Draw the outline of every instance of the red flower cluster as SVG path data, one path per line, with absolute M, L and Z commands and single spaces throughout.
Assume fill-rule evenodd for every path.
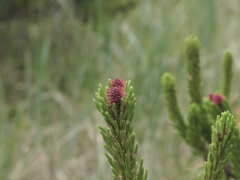
M 208 96 L 212 102 L 213 102 L 218 106 L 222 105 L 221 104 L 224 100 L 224 96 L 220 94 L 211 94 L 213 93 L 209 94 Z
M 125 84 L 125 81 L 121 79 L 116 78 L 112 80 L 111 83 L 111 87 L 119 87 L 124 88 Z
M 109 104 L 112 105 L 113 103 L 120 104 L 121 100 L 124 96 L 125 94 L 124 89 L 125 85 L 125 81 L 121 79 L 116 78 L 111 81 L 111 88 L 109 90 L 107 95 L 109 100 Z

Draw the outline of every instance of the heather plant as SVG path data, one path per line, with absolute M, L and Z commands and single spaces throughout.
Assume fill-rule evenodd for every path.
M 204 168 L 202 175 L 199 175 L 199 179 L 222 179 L 224 170 L 227 178 L 232 177 L 239 179 L 240 177 L 240 141 L 236 124 L 235 119 L 231 112 L 229 104 L 229 99 L 231 87 L 232 71 L 232 55 L 230 51 L 225 51 L 224 55 L 223 64 L 221 89 L 220 93 L 210 93 L 207 97 L 203 98 L 201 78 L 200 58 L 199 57 L 200 43 L 197 37 L 190 36 L 186 39 L 184 51 L 185 55 L 185 62 L 188 84 L 188 91 L 190 98 L 190 104 L 187 113 L 187 120 L 184 119 L 179 107 L 176 95 L 176 79 L 169 73 L 164 74 L 161 81 L 165 97 L 165 101 L 169 114 L 171 120 L 179 135 L 192 149 L 193 153 L 203 157 L 206 162 Z
M 100 83 L 99 88 L 97 93 L 96 91 L 96 101 L 94 98 L 94 102 L 97 108 L 102 115 L 107 125 L 108 126 L 98 126 L 101 134 L 105 142 L 104 148 L 108 151 L 105 154 L 109 162 L 112 167 L 113 178 L 123 180 L 147 180 L 148 171 L 144 169 L 143 164 L 143 157 L 140 161 L 139 166 L 137 162 L 138 148 L 138 143 L 135 143 L 135 135 L 133 132 L 133 120 L 135 105 L 136 98 L 133 92 L 133 88 L 130 84 L 130 81 L 126 81 L 117 78 L 112 80 L 108 79 L 108 85 L 104 88 Z

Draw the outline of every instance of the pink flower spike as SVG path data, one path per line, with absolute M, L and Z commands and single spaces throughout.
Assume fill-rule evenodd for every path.
M 125 81 L 121 79 L 116 78 L 112 80 L 111 83 L 111 87 L 120 87 L 124 88 L 125 84 Z
M 124 88 L 122 87 L 111 87 L 113 88 L 109 88 L 111 89 L 109 90 L 107 95 L 109 100 L 110 105 L 113 105 L 111 104 L 116 103 L 116 105 L 119 105 L 121 101 L 121 100 L 124 96 L 125 95 Z
M 225 97 L 221 94 L 214 94 L 212 93 L 208 95 L 208 96 L 212 102 L 213 102 L 218 106 L 220 106 L 223 101 L 224 101 Z

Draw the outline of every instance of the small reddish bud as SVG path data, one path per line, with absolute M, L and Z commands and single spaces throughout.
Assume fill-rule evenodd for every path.
M 208 95 L 208 96 L 212 102 L 213 102 L 218 106 L 222 105 L 221 104 L 224 100 L 225 99 L 223 95 L 219 94 L 214 94 L 212 93 Z
M 122 98 L 123 98 L 125 94 L 123 88 L 119 87 L 114 87 L 110 89 L 108 94 L 108 98 L 110 102 L 111 106 L 113 103 L 119 104 L 120 103 Z
M 111 83 L 111 87 L 120 87 L 124 88 L 125 84 L 125 81 L 121 79 L 116 78 L 112 80 Z
M 116 78 L 111 81 L 111 87 L 108 92 L 107 96 L 108 96 L 110 106 L 114 103 L 116 103 L 116 105 L 119 105 L 121 101 L 122 98 L 124 97 L 125 93 L 124 91 L 125 81 L 121 79 Z

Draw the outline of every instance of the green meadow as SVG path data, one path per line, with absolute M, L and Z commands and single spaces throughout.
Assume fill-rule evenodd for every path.
M 119 78 L 131 81 L 137 101 L 134 120 L 134 130 L 139 146 L 139 154 L 144 157 L 144 167 L 148 168 L 150 180 L 195 179 L 197 174 L 203 172 L 204 160 L 192 154 L 191 150 L 177 134 L 170 121 L 164 102 L 160 80 L 163 73 L 169 72 L 176 77 L 178 99 L 182 113 L 186 115 L 189 99 L 187 91 L 187 85 L 183 49 L 185 38 L 190 35 L 198 36 L 201 42 L 201 69 L 203 94 L 207 97 L 211 93 L 217 93 L 220 89 L 220 84 L 223 54 L 227 48 L 232 52 L 234 60 L 233 77 L 233 84 L 230 99 L 233 113 L 238 113 L 240 85 L 238 77 L 240 76 L 240 25 L 239 21 L 240 13 L 240 2 L 236 0 L 231 1 L 217 0 L 187 0 L 183 1 L 149 0 L 108 2 L 107 0 L 95 0 L 77 3 L 70 1 L 58 0 L 44 1 L 39 0 L 25 5 L 24 3 L 13 10 L 11 17 L 0 18 L 0 180 L 110 180 L 112 176 L 111 168 L 104 154 L 103 140 L 97 126 L 106 124 L 94 105 L 93 99 L 100 83 L 105 86 L 109 78 Z

